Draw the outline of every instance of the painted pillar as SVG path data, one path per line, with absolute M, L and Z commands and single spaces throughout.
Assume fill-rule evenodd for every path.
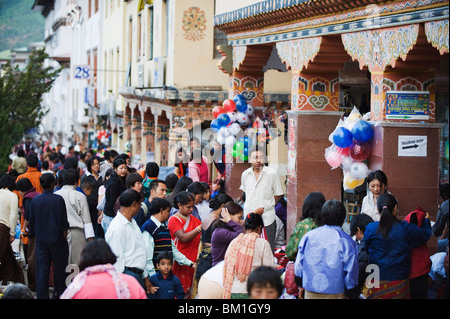
M 337 170 L 331 170 L 324 157 L 324 151 L 329 145 L 328 136 L 334 129 L 339 121 L 339 68 L 333 65 L 329 68 L 322 68 L 318 65 L 315 70 L 311 68 L 312 62 L 318 55 L 323 43 L 323 37 L 312 37 L 314 38 L 299 39 L 276 43 L 279 57 L 292 69 L 291 94 L 291 111 L 288 111 L 288 154 L 287 177 L 287 238 L 289 238 L 302 213 L 303 200 L 309 193 L 319 191 L 328 199 L 334 198 L 339 200 L 342 176 Z

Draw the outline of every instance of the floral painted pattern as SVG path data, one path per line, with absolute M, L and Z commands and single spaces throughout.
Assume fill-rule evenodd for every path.
M 204 11 L 197 7 L 191 7 L 184 11 L 182 22 L 182 28 L 185 33 L 184 34 L 185 39 L 192 41 L 199 41 L 203 39 L 205 35 L 204 31 L 206 30 L 206 16 Z

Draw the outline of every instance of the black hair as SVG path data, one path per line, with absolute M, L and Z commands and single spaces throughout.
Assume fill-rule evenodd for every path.
M 365 214 L 357 214 L 351 218 L 350 226 L 350 230 L 351 236 L 355 235 L 359 227 L 359 229 L 363 234 L 367 226 L 370 223 L 375 221 L 369 215 Z
M 66 158 L 66 159 L 64 163 L 64 169 L 78 169 L 78 158 L 77 158 L 73 156 Z
M 85 162 L 86 167 L 89 172 L 92 173 L 92 166 L 95 160 L 98 160 L 100 164 L 100 162 L 99 159 L 95 156 L 91 156 L 93 157 L 89 157 Z
M 19 149 L 18 150 L 16 155 L 19 157 L 24 157 L 25 159 L 26 155 L 25 151 L 21 148 Z
M 120 206 L 125 207 L 131 207 L 131 205 L 135 202 L 136 202 L 140 203 L 143 199 L 143 195 L 133 189 L 126 189 L 126 190 L 122 192 L 119 198 L 119 200 Z
M 342 226 L 345 220 L 346 216 L 346 210 L 344 206 L 340 201 L 333 199 L 326 201 L 322 207 L 318 223 L 319 226 L 327 225 L 334 226 Z
M 161 251 L 157 256 L 157 263 L 160 263 L 161 260 L 164 259 L 170 260 L 171 263 L 173 263 L 173 253 L 170 251 Z
M 193 182 L 192 179 L 186 176 L 181 176 L 183 177 L 180 177 L 175 186 L 175 187 L 172 192 L 167 198 L 172 205 L 174 201 L 177 194 L 183 191 L 186 191 L 189 185 Z
M 178 177 L 176 174 L 168 174 L 165 179 L 166 185 L 168 189 L 173 190 L 179 178 Z
M 280 274 L 275 268 L 264 266 L 260 266 L 251 271 L 248 277 L 247 284 L 247 289 L 249 296 L 251 291 L 255 286 L 255 288 L 262 287 L 273 287 L 278 293 L 278 297 L 280 297 L 283 291 L 284 287 L 281 279 Z
M 224 206 L 228 211 L 230 215 L 235 215 L 240 213 L 243 212 L 243 208 L 238 204 L 233 201 L 231 197 L 226 194 L 223 195 L 226 195 L 221 198 L 222 201 L 226 201 Z M 234 231 L 234 229 L 226 223 L 220 219 L 222 216 L 221 214 L 218 219 L 213 222 L 214 226 L 213 227 L 213 231 L 217 228 L 223 228 L 228 229 Z M 257 228 L 253 228 L 251 229 L 255 229 Z
M 0 189 L 4 189 L 7 188 L 11 191 L 13 191 L 16 189 L 16 185 L 15 180 L 13 177 L 8 174 L 4 174 L 0 179 Z
M 59 170 L 56 174 L 57 180 L 59 185 L 63 185 L 63 180 L 64 174 L 65 174 L 67 170 L 63 168 Z
M 224 205 L 230 201 L 234 201 L 233 200 L 228 194 L 224 193 L 215 196 L 213 200 L 212 198 L 209 203 L 209 207 L 213 210 L 217 210 L 218 209 L 223 205 Z
M 20 191 L 25 193 L 33 189 L 33 186 L 31 182 L 28 178 L 21 178 L 21 179 L 17 181 L 16 186 L 16 190 Z
M 149 209 L 150 214 L 153 215 L 157 214 L 161 212 L 161 210 L 164 210 L 170 207 L 171 207 L 169 201 L 165 200 L 167 199 L 159 198 L 154 198 L 151 202 Z
M 205 192 L 203 193 L 210 192 L 210 187 L 208 183 L 204 182 L 200 182 L 203 187 L 205 190 Z
M 179 193 L 178 193 L 175 198 L 173 203 L 173 207 L 178 208 L 179 208 L 178 205 L 186 205 L 190 202 L 195 200 L 194 196 L 189 192 L 187 191 L 183 191 Z
M 146 165 L 146 170 L 145 170 L 148 177 L 153 178 L 157 178 L 159 174 L 160 169 L 158 164 L 155 162 L 148 162 Z
M 381 170 L 376 170 L 374 171 L 369 173 L 367 177 L 367 183 L 368 185 L 371 181 L 376 179 L 379 180 L 382 185 L 386 185 L 384 186 L 387 187 L 387 177 L 385 173 Z
M 449 183 L 444 183 L 446 184 L 440 184 L 439 187 L 439 195 L 443 201 L 449 199 Z
M 377 234 L 381 235 L 382 238 L 386 238 L 395 223 L 399 222 L 397 218 L 392 214 L 395 207 L 398 203 L 396 199 L 392 194 L 388 193 L 383 193 L 385 194 L 380 195 L 377 201 L 377 208 L 381 215 L 378 227 Z
M 261 215 L 255 213 L 251 213 L 247 215 L 245 219 L 245 224 L 244 226 L 246 230 L 256 230 L 259 226 L 263 227 L 264 225 Z
M 49 162 L 46 160 L 45 159 L 42 163 L 42 167 L 44 170 L 48 170 L 49 168 Z
M 131 173 L 126 177 L 125 184 L 126 184 L 126 188 L 130 188 L 136 184 L 137 183 L 142 183 L 143 179 L 141 175 L 138 173 Z
M 30 153 L 26 158 L 26 162 L 29 167 L 37 168 L 36 167 L 38 166 L 39 162 L 37 155 L 33 153 Z
M 193 183 L 189 185 L 187 191 L 194 195 L 203 194 L 206 192 L 206 191 L 201 182 L 193 182 Z
M 5 299 L 5 300 L 12 299 L 34 299 L 34 296 L 32 291 L 25 285 L 21 283 L 16 283 L 9 285 L 4 289 L 2 300 Z
M 154 181 L 153 179 L 149 186 L 150 191 L 152 190 L 156 191 L 156 190 L 161 182 L 162 184 L 166 185 L 166 182 L 164 180 L 156 179 Z
M 108 264 L 112 265 L 116 263 L 117 258 L 108 244 L 103 238 L 97 238 L 88 242 L 83 249 L 80 256 L 80 260 L 79 267 L 81 272 L 88 267 L 97 265 Z
M 68 169 L 67 169 L 63 175 L 63 185 L 76 185 L 79 179 L 79 175 L 78 171 L 72 168 Z
M 126 166 L 126 163 L 124 159 L 120 157 L 116 157 L 113 162 L 113 168 L 116 169 L 121 165 L 125 164 Z
M 303 202 L 301 220 L 303 220 L 307 218 L 310 218 L 316 221 L 320 218 L 321 210 L 323 205 L 326 201 L 325 197 L 324 196 L 321 192 L 310 192 L 305 198 Z
M 83 191 L 88 190 L 93 190 L 94 188 L 94 186 L 91 181 L 87 180 L 86 179 L 83 183 L 82 181 L 81 188 Z
M 57 180 L 53 173 L 45 173 L 44 175 L 43 173 L 39 179 L 41 187 L 45 190 L 47 190 L 53 188 Z

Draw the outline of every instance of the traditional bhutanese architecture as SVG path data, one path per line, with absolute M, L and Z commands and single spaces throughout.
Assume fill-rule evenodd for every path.
M 388 1 L 374 0 L 347 1 L 341 0 L 268 0 L 243 4 L 238 1 L 216 0 L 215 27 L 226 33 L 233 67 L 230 77 L 229 95 L 244 91 L 254 97 L 254 102 L 263 105 L 264 87 L 264 67 L 270 55 L 275 52 L 291 74 L 290 82 L 284 84 L 290 88 L 290 109 L 288 113 L 288 164 L 287 191 L 288 205 L 287 232 L 289 237 L 300 215 L 303 199 L 311 191 L 321 191 L 327 199 L 341 199 L 342 170 L 331 170 L 324 157 L 324 151 L 330 144 L 328 138 L 340 119 L 348 92 L 366 91 L 363 99 L 360 94 L 356 107 L 370 111 L 370 120 L 374 126 L 374 136 L 371 143 L 372 150 L 368 165 L 371 170 L 381 169 L 387 174 L 389 191 L 399 200 L 400 219 L 419 205 L 429 212 L 432 220 L 436 215 L 441 162 L 440 145 L 449 136 L 440 132 L 448 116 L 449 1 L 427 0 Z M 425 92 L 429 97 L 429 108 L 422 117 L 391 113 L 386 102 L 389 93 L 399 91 Z M 427 150 L 425 156 L 399 156 L 399 136 L 421 136 L 427 139 Z M 252 79 L 253 87 L 250 92 L 238 84 L 245 79 Z M 240 170 L 234 165 L 228 165 L 229 170 Z M 436 241 L 428 245 L 435 249 Z

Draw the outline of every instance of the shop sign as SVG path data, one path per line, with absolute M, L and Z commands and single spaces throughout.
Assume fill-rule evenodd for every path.
M 386 119 L 393 119 L 416 120 L 429 120 L 429 97 L 430 93 L 427 91 L 387 91 L 386 94 Z
M 398 135 L 398 156 L 415 157 L 427 157 L 427 136 L 416 136 Z

